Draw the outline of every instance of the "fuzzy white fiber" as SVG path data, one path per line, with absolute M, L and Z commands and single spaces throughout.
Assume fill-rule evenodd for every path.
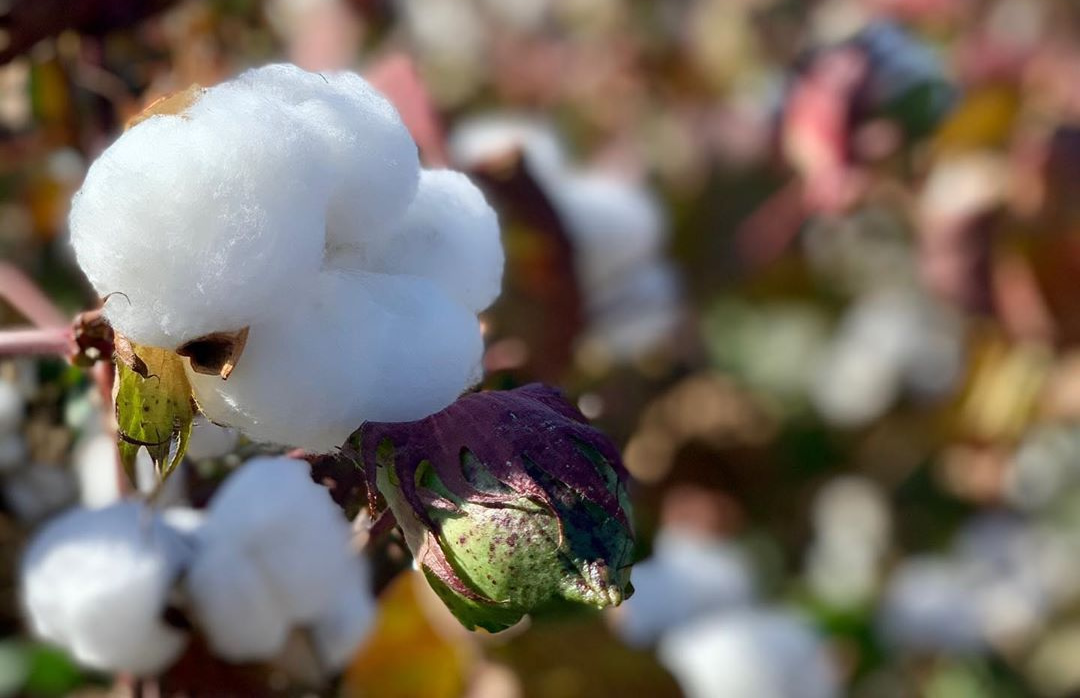
M 315 623 L 326 616 L 343 593 L 343 589 L 354 577 L 355 556 L 349 548 L 350 528 L 340 509 L 331 500 L 328 492 L 310 479 L 306 462 L 270 457 L 251 460 L 232 475 L 210 502 L 207 518 L 195 533 L 197 552 L 185 582 L 195 615 L 214 652 L 232 661 L 268 659 L 280 651 L 291 628 Z
M 482 351 L 482 337 L 475 316 L 426 279 L 384 274 L 338 272 L 321 274 L 308 302 L 296 308 L 284 309 L 279 317 L 252 326 L 244 354 L 229 379 L 188 372 L 201 410 L 216 422 L 237 427 L 253 439 L 324 452 L 337 448 L 364 420 L 407 421 L 424 417 L 450 404 L 470 382 Z
M 830 698 L 840 695 L 837 674 L 820 637 L 810 626 L 793 613 L 778 609 L 757 609 L 705 617 L 692 624 L 681 627 L 665 636 L 659 645 L 658 656 L 675 677 L 688 698 Z
M 655 539 L 653 556 L 634 566 L 632 577 L 635 593 L 618 610 L 617 632 L 629 643 L 635 645 L 650 645 L 665 631 L 707 614 L 744 606 L 752 602 L 756 594 L 753 576 L 745 557 L 733 544 L 714 538 L 677 530 L 664 530 Z
M 156 674 L 177 658 L 186 643 L 186 635 L 164 624 L 162 617 L 168 595 L 184 564 L 187 549 L 177 535 L 137 504 L 125 503 L 98 510 L 75 510 L 48 524 L 31 544 L 25 556 L 21 574 L 21 593 L 34 631 L 43 638 L 68 649 L 79 662 L 96 669 L 146 675 Z
M 312 629 L 312 636 L 324 666 L 336 671 L 344 668 L 370 634 L 374 627 L 377 610 L 376 600 L 371 587 L 371 571 L 365 558 L 357 557 L 338 595 L 326 613 L 316 621 Z
M 193 376 L 197 400 L 210 421 L 240 429 L 253 439 L 323 451 L 334 449 L 365 420 L 406 421 L 423 418 L 449 404 L 476 379 L 482 351 L 477 313 L 492 303 L 500 291 L 503 257 L 496 217 L 476 187 L 459 173 L 420 170 L 415 144 L 393 106 L 360 77 L 350 73 L 309 73 L 290 65 L 270 65 L 204 91 L 180 116 L 155 115 L 129 129 L 95 162 L 73 204 L 70 229 L 78 261 L 99 293 L 107 296 L 106 313 L 113 326 L 137 342 L 171 349 L 211 333 L 250 329 L 248 343 L 228 381 L 204 375 Z

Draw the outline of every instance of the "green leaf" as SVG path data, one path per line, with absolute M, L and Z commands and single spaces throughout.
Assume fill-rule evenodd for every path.
M 116 355 L 117 376 L 116 412 L 118 427 L 118 443 L 122 463 L 129 477 L 133 480 L 136 457 L 140 448 L 146 448 L 160 477 L 164 480 L 180 462 L 187 448 L 195 412 L 191 388 L 180 356 L 168 350 L 131 344 L 124 341 L 117 344 L 126 348 Z

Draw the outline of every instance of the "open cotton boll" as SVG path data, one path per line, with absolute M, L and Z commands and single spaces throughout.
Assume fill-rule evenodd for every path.
M 519 149 L 523 152 L 531 174 L 545 182 L 551 182 L 561 175 L 566 167 L 566 155 L 560 139 L 550 124 L 540 118 L 510 114 L 493 114 L 473 118 L 462 123 L 453 131 L 448 140 L 448 148 L 452 161 L 462 167 L 471 167 L 499 158 Z
M 351 245 L 366 246 L 372 238 L 388 232 L 392 223 L 405 213 L 417 190 L 419 163 L 417 147 L 394 106 L 359 75 L 349 72 L 310 73 L 290 64 L 275 64 L 247 71 L 222 87 L 229 90 L 249 90 L 257 94 L 270 96 L 290 106 L 292 110 L 323 143 L 318 153 L 335 173 L 327 215 L 326 238 L 328 249 Z
M 659 659 L 673 674 L 688 698 L 831 698 L 840 695 L 838 677 L 822 641 L 811 627 L 794 614 L 781 610 L 764 609 L 710 616 L 671 632 L 663 638 L 658 649 Z
M 588 300 L 589 325 L 586 341 L 603 347 L 605 351 L 620 359 L 629 359 L 651 350 L 670 337 L 681 320 L 681 285 L 676 272 L 672 266 L 661 260 L 655 260 L 651 264 L 622 275 L 604 288 L 596 290 Z
M 35 523 L 43 518 L 68 506 L 77 498 L 77 489 L 75 481 L 68 469 L 44 464 L 33 464 L 10 474 L 3 479 L 2 486 L 3 498 L 9 509 L 23 523 Z
M 365 273 L 326 273 L 321 274 L 309 300 L 269 321 L 252 326 L 242 358 L 227 381 L 189 371 L 196 398 L 204 414 L 217 423 L 237 427 L 252 439 L 325 452 L 335 449 L 364 421 L 408 421 L 423 418 L 447 406 L 471 384 L 482 355 L 482 338 L 477 318 L 432 282 L 418 277 Z
M 334 266 L 390 274 L 406 274 L 420 276 L 434 281 L 459 302 L 474 312 L 480 312 L 489 306 L 500 294 L 504 258 L 497 218 L 478 188 L 463 174 L 448 170 L 426 170 L 422 172 L 416 196 L 402 222 L 392 236 L 379 238 L 368 245 L 360 258 L 344 254 L 328 260 Z
M 653 557 L 635 565 L 632 577 L 635 593 L 617 609 L 617 632 L 630 644 L 645 645 L 653 642 L 664 632 L 708 613 L 742 606 L 751 602 L 755 595 L 754 581 L 746 559 L 733 544 L 715 538 L 676 529 L 662 531 L 655 540 Z
M 663 215 L 657 202 L 644 188 L 604 173 L 570 173 L 558 179 L 547 191 L 573 240 L 578 277 L 586 295 L 592 295 L 622 273 L 651 262 L 660 254 L 665 235 Z
M 315 622 L 312 632 L 315 645 L 324 665 L 335 671 L 345 667 L 373 629 L 377 612 L 376 602 L 371 586 L 371 571 L 365 558 L 358 556 L 353 564 L 337 598 L 333 601 L 325 614 Z
M 201 415 L 197 415 L 194 420 L 186 454 L 189 459 L 195 461 L 222 457 L 230 453 L 235 449 L 239 436 L 236 429 L 220 426 L 211 422 Z
M 217 563 L 188 586 L 196 606 L 215 604 L 219 591 L 211 588 L 216 575 L 226 581 L 232 574 L 247 575 L 249 566 L 256 571 L 265 584 L 276 608 L 291 622 L 312 622 L 322 616 L 350 577 L 349 569 L 354 561 L 350 548 L 350 528 L 341 510 L 333 503 L 328 491 L 311 480 L 307 462 L 284 458 L 255 458 L 236 470 L 210 501 L 207 519 L 197 532 L 199 551 L 197 567 L 204 555 L 214 555 Z
M 22 597 L 32 627 L 38 635 L 71 651 L 77 661 L 95 669 L 146 675 L 158 674 L 178 657 L 186 642 L 186 635 L 166 625 L 162 619 L 167 597 L 185 562 L 186 549 L 176 535 L 136 503 L 123 503 L 101 510 L 75 510 L 48 524 L 30 544 L 23 562 L 20 583 Z
M 215 655 L 232 662 L 268 660 L 277 655 L 285 645 L 291 626 L 291 620 L 278 600 L 265 576 L 253 560 L 240 556 L 231 548 L 219 547 L 199 552 L 188 570 L 185 581 L 195 618 Z
M 154 115 L 128 130 L 94 162 L 73 201 L 70 220 L 71 238 L 79 264 L 97 291 L 107 298 L 105 313 L 115 328 L 138 343 L 170 348 L 212 332 L 237 330 L 272 314 L 317 272 L 323 260 L 328 192 L 334 174 L 324 164 L 326 146 L 301 118 L 268 96 L 220 87 L 208 89 L 183 115 Z

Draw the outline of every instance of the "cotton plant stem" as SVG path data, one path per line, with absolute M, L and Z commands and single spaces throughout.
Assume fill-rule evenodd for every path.
M 0 331 L 0 356 L 52 355 L 66 357 L 72 354 L 75 350 L 74 336 L 70 326 L 60 326 L 56 327 L 22 328 Z
M 66 327 L 70 325 L 70 320 L 41 290 L 38 285 L 16 266 L 9 262 L 0 261 L 0 297 L 36 326 L 44 328 L 59 327 Z

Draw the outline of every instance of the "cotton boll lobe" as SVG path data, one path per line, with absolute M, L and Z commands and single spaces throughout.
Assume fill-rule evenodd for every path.
M 420 276 L 434 281 L 459 302 L 472 311 L 479 312 L 488 307 L 500 293 L 504 258 L 496 215 L 477 188 L 462 174 L 447 170 L 424 170 L 421 175 L 416 197 L 394 235 L 375 239 L 364 248 L 362 260 L 346 254 L 329 261 L 336 266 L 389 274 L 406 274 Z
M 324 616 L 317 620 L 312 629 L 315 645 L 324 664 L 332 670 L 340 670 L 346 666 L 374 627 L 377 610 L 376 601 L 371 588 L 371 572 L 365 558 L 359 556 L 353 564 L 338 596 L 330 605 Z
M 363 421 L 409 421 L 425 417 L 447 406 L 469 385 L 482 354 L 482 340 L 477 318 L 430 281 L 416 277 L 363 273 L 322 273 L 308 300 L 268 322 L 252 326 L 243 359 L 227 381 L 189 372 L 196 399 L 208 419 L 238 428 L 252 439 L 303 448 L 317 453 L 337 449 Z
M 107 297 L 106 314 L 115 328 L 140 344 L 171 348 L 212 332 L 239 329 L 271 314 L 321 267 L 331 174 L 323 164 L 321 142 L 299 117 L 271 99 L 251 92 L 212 88 L 181 116 L 154 116 L 125 132 L 91 167 L 81 190 L 74 196 L 70 221 L 72 243 L 79 263 L 98 292 Z
M 348 577 L 351 562 L 349 526 L 342 512 L 332 501 L 328 491 L 311 480 L 306 462 L 283 458 L 258 458 L 250 461 L 232 475 L 210 502 L 208 519 L 198 532 L 199 547 L 207 552 L 216 549 L 230 550 L 239 564 L 253 564 L 264 578 L 276 603 L 290 621 L 312 621 L 321 615 Z M 217 566 L 219 573 L 229 575 L 229 566 L 223 562 Z
M 186 455 L 189 459 L 196 461 L 221 457 L 233 452 L 239 436 L 235 429 L 219 426 L 201 416 L 196 416 L 189 441 Z
M 236 662 L 267 660 L 278 654 L 284 646 L 290 629 L 290 620 L 280 605 L 267 580 L 253 561 L 236 555 L 235 551 L 224 546 L 199 553 L 187 573 L 185 583 L 199 628 L 203 631 L 213 652 L 224 659 Z
M 658 652 L 661 662 L 672 672 L 688 698 L 832 698 L 841 694 L 836 673 L 821 640 L 811 627 L 796 616 L 786 611 L 765 609 L 707 617 L 671 632 L 662 639 Z
M 70 650 L 79 662 L 96 669 L 150 675 L 160 672 L 177 658 L 185 645 L 186 636 L 161 621 L 167 596 L 184 563 L 187 551 L 177 537 L 136 504 L 125 503 L 97 511 L 76 510 L 48 524 L 31 544 L 24 559 L 20 582 L 22 597 L 35 633 Z
M 332 167 L 334 183 L 327 214 L 326 243 L 329 250 L 350 246 L 366 247 L 373 238 L 388 232 L 390 223 L 404 214 L 417 190 L 419 163 L 416 145 L 393 105 L 360 76 L 350 72 L 310 73 L 292 65 L 278 64 L 247 71 L 222 87 L 229 90 L 246 91 L 269 96 L 290 107 L 292 112 L 321 142 L 318 154 Z

